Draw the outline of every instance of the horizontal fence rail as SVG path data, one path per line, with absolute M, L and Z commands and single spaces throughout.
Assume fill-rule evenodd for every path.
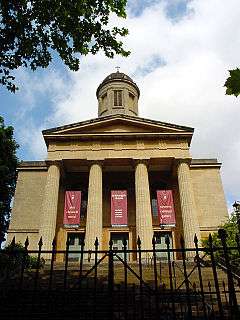
M 81 241 L 79 250 L 71 250 L 69 241 L 67 241 L 65 250 L 57 250 L 54 238 L 51 250 L 42 250 L 43 242 L 41 237 L 36 250 L 29 250 L 29 239 L 26 239 L 24 246 L 15 243 L 15 237 L 7 248 L 0 251 L 0 309 L 4 319 L 46 319 L 50 317 L 54 319 L 189 319 L 240 319 L 239 307 L 240 303 L 240 267 L 235 261 L 239 261 L 240 253 L 239 240 L 236 247 L 227 246 L 226 232 L 221 228 L 219 232 L 220 246 L 214 246 L 212 236 L 209 235 L 207 248 L 200 247 L 196 235 L 193 248 L 185 248 L 184 240 L 182 236 L 178 248 L 171 248 L 169 235 L 165 239 L 166 249 L 156 249 L 156 238 L 152 238 L 152 248 L 148 250 L 141 249 L 141 239 L 137 238 L 136 249 L 129 249 L 127 240 L 123 239 L 122 250 L 115 250 L 110 240 L 108 250 L 99 250 L 100 246 L 97 237 L 94 246 L 94 250 L 86 250 L 84 240 Z

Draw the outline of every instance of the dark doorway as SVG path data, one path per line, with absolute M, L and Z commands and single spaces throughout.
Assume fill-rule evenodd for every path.
M 167 246 L 165 242 L 166 236 L 168 236 L 170 240 L 170 249 L 172 249 L 172 236 L 171 232 L 154 232 L 154 235 L 156 243 L 155 247 L 156 249 L 157 250 L 163 250 L 167 249 Z M 167 260 L 168 256 L 167 257 L 167 252 L 163 252 L 159 251 L 156 252 L 156 256 L 158 260 Z M 173 254 L 172 252 L 170 253 L 171 259 L 173 259 Z
M 113 250 L 123 250 L 124 248 L 123 244 L 123 240 L 126 239 L 127 241 L 127 248 L 128 250 L 129 240 L 129 234 L 126 232 L 111 232 L 111 239 L 113 243 Z M 116 254 L 123 259 L 124 259 L 124 253 L 122 252 L 120 252 Z
M 80 257 L 80 252 L 78 253 L 73 253 L 70 251 L 80 251 L 81 249 L 81 244 L 84 239 L 85 234 L 83 233 L 70 232 L 68 233 L 69 249 L 69 253 L 68 257 L 69 261 L 79 261 Z

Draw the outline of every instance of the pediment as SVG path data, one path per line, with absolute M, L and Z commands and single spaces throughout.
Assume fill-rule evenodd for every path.
M 114 116 L 99 118 L 72 124 L 60 127 L 50 129 L 43 131 L 43 136 L 54 135 L 65 135 L 67 136 L 83 134 L 90 134 L 94 135 L 103 134 L 124 134 L 128 134 L 161 133 L 172 134 L 191 133 L 193 132 L 193 128 L 176 125 L 153 120 L 146 119 L 142 118 L 122 115 L 117 115 L 119 116 Z

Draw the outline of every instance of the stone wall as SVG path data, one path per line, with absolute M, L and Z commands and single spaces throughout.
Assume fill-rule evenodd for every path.
M 206 237 L 210 232 L 216 231 L 221 224 L 225 222 L 228 218 L 228 213 L 222 184 L 221 179 L 220 172 L 219 168 L 215 167 L 210 168 L 202 167 L 191 167 L 191 173 L 194 192 L 195 201 L 197 209 L 198 215 L 198 219 L 200 227 L 201 235 L 202 237 Z
M 15 235 L 16 239 L 16 242 L 24 243 L 28 235 L 29 238 L 30 245 L 29 248 L 35 248 L 39 240 L 39 226 L 40 220 L 42 213 L 42 206 L 47 173 L 47 169 L 45 170 L 34 170 L 29 170 L 19 171 L 18 174 L 17 185 L 15 193 L 14 202 L 9 230 L 8 233 L 8 242 L 10 242 Z

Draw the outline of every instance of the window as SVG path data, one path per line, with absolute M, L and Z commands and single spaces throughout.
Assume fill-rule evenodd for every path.
M 134 98 L 135 98 L 133 94 L 129 92 L 129 103 L 130 109 L 134 109 Z
M 158 216 L 158 212 L 157 199 L 156 198 L 152 198 L 151 200 L 152 212 L 153 217 L 157 217 Z
M 80 216 L 82 219 L 86 218 L 87 214 L 87 201 L 85 197 L 85 195 L 83 192 L 82 198 L 80 212 Z
M 122 90 L 114 90 L 114 106 L 122 106 Z

